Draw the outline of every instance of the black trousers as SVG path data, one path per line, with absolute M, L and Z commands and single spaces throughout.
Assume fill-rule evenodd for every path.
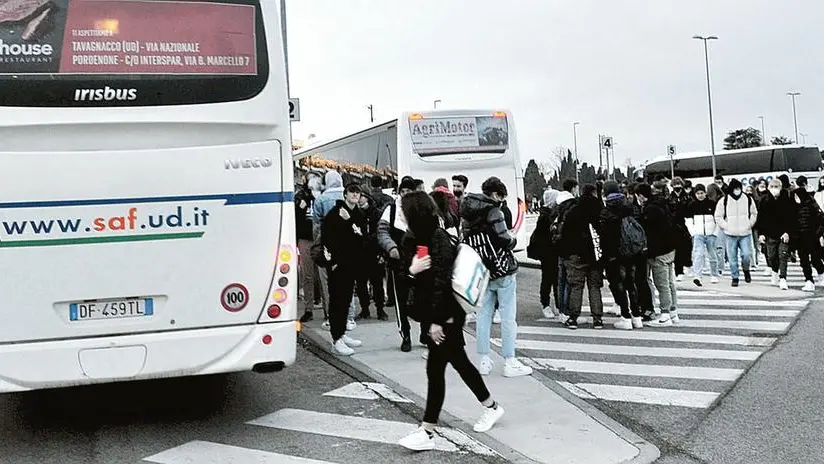
M 541 260 L 540 302 L 544 308 L 550 306 L 551 298 L 554 292 L 556 307 L 560 308 L 561 306 L 559 297 L 558 278 L 559 271 L 557 255 L 551 255 Z
M 330 330 L 333 341 L 337 341 L 345 334 L 350 304 L 353 298 L 356 275 L 357 271 L 351 267 L 338 265 L 334 270 L 329 269 L 329 282 L 328 282 L 330 298 L 329 313 Z
M 382 311 L 385 305 L 386 297 L 384 290 L 384 279 L 386 272 L 384 265 L 375 259 L 365 264 L 365 268 L 361 275 L 357 280 L 357 293 L 361 309 L 365 314 L 369 314 L 370 301 L 374 301 L 376 308 L 378 312 Z M 371 297 L 370 294 L 370 286 L 371 288 Z
M 654 312 L 653 293 L 649 284 L 648 275 L 649 271 L 646 257 L 641 256 L 633 260 L 634 276 L 634 280 L 638 296 L 638 303 L 643 314 L 646 313 Z
M 402 273 L 403 272 L 400 268 L 400 264 L 393 261 L 390 265 L 396 298 L 395 301 L 396 312 L 398 316 L 400 327 L 402 337 L 406 338 L 410 337 L 410 325 L 407 313 L 407 303 L 409 291 Z M 392 292 L 391 287 L 389 292 Z
M 436 345 L 432 342 L 428 342 L 429 350 L 426 369 L 428 381 L 426 407 L 423 422 L 437 424 L 444 401 L 445 395 L 445 372 L 447 364 L 451 364 L 479 401 L 483 402 L 489 399 L 491 395 L 477 369 L 468 358 L 464 347 L 463 328 L 458 324 L 445 324 L 443 328 L 446 339 L 441 345 Z
M 607 279 L 609 283 L 609 287 L 615 301 L 621 309 L 621 314 L 623 318 L 640 317 L 642 314 L 639 303 L 637 287 L 635 281 L 635 272 L 634 265 L 632 260 L 620 261 L 622 260 L 616 260 L 609 263 L 606 268 Z
M 796 243 L 801 266 L 806 281 L 815 281 L 812 274 L 812 268 L 815 268 L 818 274 L 824 273 L 824 255 L 817 237 L 811 236 L 800 238 Z

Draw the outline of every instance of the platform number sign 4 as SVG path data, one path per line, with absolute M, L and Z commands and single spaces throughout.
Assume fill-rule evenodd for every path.
M 603 137 L 602 146 L 606 149 L 612 149 L 613 147 L 613 138 L 611 137 Z
M 249 294 L 246 287 L 238 283 L 233 283 L 224 288 L 221 294 L 221 303 L 224 309 L 230 312 L 236 312 L 240 311 L 246 307 L 249 301 Z
M 288 103 L 289 107 L 289 115 L 290 121 L 300 121 L 300 98 L 290 98 Z

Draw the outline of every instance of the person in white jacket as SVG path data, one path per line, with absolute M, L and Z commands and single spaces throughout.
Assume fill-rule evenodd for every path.
M 708 198 L 704 184 L 697 184 L 694 189 L 695 200 L 688 205 L 686 212 L 686 223 L 693 240 L 692 255 L 693 269 L 693 283 L 700 288 L 703 284 L 702 279 L 705 263 L 709 257 L 711 284 L 719 283 L 718 274 L 719 276 L 716 246 L 716 238 L 715 234 L 716 226 L 715 215 L 716 203 Z
M 757 209 L 754 199 L 744 193 L 742 183 L 736 179 L 732 179 L 729 184 L 728 194 L 723 197 L 718 203 L 715 210 L 715 221 L 726 236 L 726 249 L 730 266 L 733 287 L 737 287 L 739 283 L 740 272 L 739 263 L 739 250 L 745 282 L 751 283 L 750 264 L 753 244 L 752 235 L 752 229 L 757 219 Z

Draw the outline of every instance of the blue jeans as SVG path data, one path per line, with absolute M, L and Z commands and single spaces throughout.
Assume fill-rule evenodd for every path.
M 752 236 L 748 234 L 745 236 L 726 236 L 727 254 L 730 265 L 730 271 L 732 279 L 739 279 L 740 274 L 739 263 L 739 251 L 740 249 L 741 267 L 746 271 L 750 271 L 750 262 L 752 255 Z
M 715 276 L 719 275 L 718 270 L 718 266 L 716 246 L 716 237 L 713 235 L 697 235 L 693 237 L 693 275 L 699 278 L 702 276 L 705 264 L 708 256 L 710 264 L 711 276 Z
M 557 286 L 558 290 L 558 301 L 556 301 L 560 314 L 567 315 L 569 314 L 569 310 L 570 288 L 567 276 L 567 271 L 562 259 L 558 259 L 558 282 Z
M 487 290 L 483 305 L 477 314 L 476 334 L 477 340 L 477 353 L 482 356 L 488 355 L 490 351 L 490 339 L 493 316 L 495 309 L 495 302 L 499 302 L 499 309 L 501 320 L 502 356 L 507 359 L 515 357 L 515 343 L 517 335 L 517 325 L 516 321 L 517 307 L 516 293 L 517 287 L 515 274 L 490 281 Z

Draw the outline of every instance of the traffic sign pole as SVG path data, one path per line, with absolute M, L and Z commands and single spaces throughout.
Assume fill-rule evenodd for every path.
M 676 147 L 673 145 L 669 145 L 667 148 L 667 152 L 669 156 L 670 160 L 671 170 L 671 174 L 670 181 L 675 178 L 674 173 L 674 159 L 673 159 L 676 153 Z

